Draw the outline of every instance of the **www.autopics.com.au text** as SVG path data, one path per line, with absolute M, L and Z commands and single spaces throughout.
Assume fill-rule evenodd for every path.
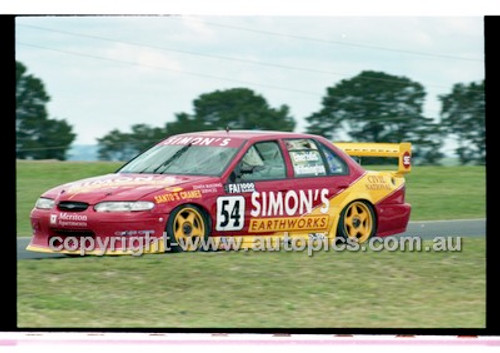
M 437 237 L 425 242 L 421 237 L 415 236 L 385 237 L 371 237 L 367 242 L 360 244 L 357 238 L 337 238 L 333 240 L 323 236 L 313 235 L 308 239 L 286 235 L 279 239 L 263 236 L 253 238 L 251 244 L 244 244 L 242 237 L 209 237 L 205 239 L 198 237 L 183 237 L 178 239 L 176 243 L 167 241 L 168 237 L 165 232 L 162 238 L 154 237 L 149 234 L 142 236 L 81 237 L 71 236 L 66 237 L 54 236 L 49 239 L 49 247 L 52 251 L 77 254 L 82 256 L 91 254 L 100 256 L 110 253 L 128 253 L 135 256 L 140 256 L 146 253 L 156 253 L 160 251 L 160 240 L 166 252 L 176 247 L 184 251 L 196 249 L 204 251 L 226 250 L 237 251 L 283 251 L 306 252 L 309 257 L 320 251 L 335 251 L 364 252 L 369 251 L 378 252 L 382 251 L 393 252 L 399 251 L 406 252 L 460 252 L 462 248 L 462 237 Z

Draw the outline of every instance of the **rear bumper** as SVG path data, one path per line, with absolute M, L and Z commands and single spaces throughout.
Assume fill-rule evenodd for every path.
M 386 236 L 405 232 L 408 224 L 411 212 L 411 205 L 407 203 L 403 203 L 401 204 L 377 204 L 375 208 L 376 208 L 377 218 L 377 236 Z

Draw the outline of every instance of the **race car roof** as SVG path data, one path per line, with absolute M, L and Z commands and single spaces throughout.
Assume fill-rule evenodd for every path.
M 231 130 L 227 131 L 223 130 L 213 130 L 211 131 L 206 131 L 194 132 L 176 135 L 177 136 L 193 136 L 191 135 L 229 138 L 251 140 L 268 139 L 269 137 L 278 138 L 295 138 L 314 137 L 311 135 L 300 133 L 289 132 L 275 131 L 253 130 Z

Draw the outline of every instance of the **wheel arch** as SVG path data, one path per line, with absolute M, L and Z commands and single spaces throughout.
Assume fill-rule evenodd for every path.
M 375 204 L 367 193 L 362 195 L 357 194 L 352 197 L 348 197 L 343 200 L 338 206 L 338 211 L 335 216 L 336 216 L 332 225 L 331 225 L 329 237 L 334 239 L 337 235 L 338 228 L 341 216 L 345 208 L 352 203 L 356 201 L 362 201 L 368 203 L 373 210 L 375 226 L 376 230 L 378 227 L 378 222 L 379 216 Z
M 169 211 L 167 221 L 168 223 L 168 220 L 171 216 L 173 214 L 179 209 L 183 207 L 190 206 L 195 206 L 201 211 L 204 213 L 208 221 L 208 228 L 210 233 L 212 233 L 213 220 L 211 215 L 209 211 L 206 206 L 206 205 L 200 203 L 194 202 L 186 202 L 178 204 L 178 205 Z

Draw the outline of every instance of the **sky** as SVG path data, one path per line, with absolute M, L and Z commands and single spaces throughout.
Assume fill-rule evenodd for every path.
M 307 125 L 304 118 L 319 109 L 327 87 L 333 86 L 343 79 L 352 78 L 364 70 L 382 71 L 388 74 L 407 77 L 424 85 L 427 93 L 424 109 L 425 116 L 438 118 L 440 107 L 438 96 L 449 93 L 454 83 L 484 80 L 484 45 L 482 17 L 427 16 L 423 17 L 299 16 L 179 16 L 41 16 L 16 18 L 16 59 L 26 65 L 29 72 L 42 80 L 51 99 L 47 107 L 50 117 L 67 120 L 78 134 L 75 144 L 96 144 L 96 138 L 101 137 L 113 129 L 128 131 L 131 125 L 142 123 L 163 127 L 166 122 L 175 120 L 175 113 L 192 113 L 192 103 L 200 94 L 238 87 L 247 87 L 262 95 L 273 108 L 287 104 L 297 123 L 295 131 L 304 131 Z M 453 148 L 453 142 L 448 141 L 445 151 Z

